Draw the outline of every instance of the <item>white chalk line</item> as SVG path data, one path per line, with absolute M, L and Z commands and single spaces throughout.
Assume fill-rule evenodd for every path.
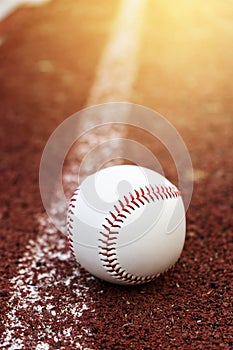
M 129 101 L 137 74 L 138 68 L 138 58 L 140 47 L 142 32 L 142 27 L 144 20 L 144 16 L 148 0 L 122 0 L 120 6 L 119 11 L 112 34 L 104 50 L 97 67 L 95 80 L 90 90 L 89 95 L 85 107 L 87 107 L 103 103 Z M 86 153 L 90 152 L 97 146 L 107 141 L 115 139 L 119 141 L 114 143 L 114 147 L 120 148 L 120 144 L 121 140 L 127 136 L 127 129 L 122 126 L 112 125 L 113 126 L 104 127 L 99 131 L 84 135 L 75 150 L 78 160 Z M 108 148 L 102 149 L 104 156 L 107 160 L 111 158 L 112 151 L 111 147 L 111 143 L 108 143 Z M 98 115 L 95 109 L 95 124 L 98 120 L 100 125 L 106 121 L 106 116 L 101 114 L 102 110 Z M 97 170 L 94 160 L 88 164 L 87 175 Z M 90 120 L 86 120 L 84 125 L 80 125 L 83 129 L 89 131 L 92 127 Z M 118 160 L 112 160 L 108 165 L 118 164 Z M 126 123 L 129 117 L 126 110 L 126 112 L 124 116 Z M 87 163 L 84 167 L 87 168 Z
M 95 81 L 90 91 L 89 97 L 87 101 L 87 106 L 103 103 L 117 101 L 127 101 L 130 97 L 133 84 L 135 80 L 138 68 L 138 61 L 137 57 L 140 46 L 142 27 L 147 0 L 129 0 L 121 2 L 121 6 L 115 26 L 115 30 L 112 35 L 104 51 L 98 67 Z
M 91 291 L 85 286 L 76 281 L 80 270 L 73 266 L 72 273 L 69 277 L 61 274 L 57 269 L 58 262 L 68 261 L 71 255 L 66 248 L 66 238 L 53 229 L 47 217 L 42 216 L 38 219 L 44 233 L 28 243 L 25 253 L 19 263 L 17 275 L 10 280 L 12 286 L 9 304 L 12 310 L 7 314 L 6 329 L 3 335 L 3 345 L 11 350 L 23 349 L 27 341 L 35 341 L 33 335 L 27 334 L 28 328 L 20 319 L 21 311 L 29 309 L 39 319 L 43 327 L 37 330 L 38 334 L 37 350 L 50 348 L 50 338 L 55 342 L 61 342 L 78 349 L 85 349 L 82 344 L 86 342 L 83 336 L 90 336 L 90 330 L 82 328 L 81 321 L 83 312 L 88 309 L 94 313 L 95 311 L 91 296 Z M 130 97 L 138 66 L 137 56 L 140 40 L 140 33 L 143 15 L 148 0 L 122 0 L 115 28 L 98 66 L 96 78 L 89 95 L 86 105 L 88 106 L 105 102 L 126 100 Z M 54 286 L 69 286 L 74 280 L 76 284 L 75 292 L 78 299 L 74 303 L 67 293 L 61 303 L 60 308 L 55 307 L 56 300 L 46 287 L 53 283 Z M 71 326 L 55 332 L 50 325 L 53 321 L 53 316 L 57 319 L 72 320 Z M 117 137 L 125 136 L 123 130 L 109 129 L 107 139 L 112 136 Z M 106 129 L 102 134 L 98 132 L 95 139 L 95 145 L 106 140 Z M 68 169 L 63 179 L 68 183 L 73 181 L 72 169 Z M 90 147 L 91 139 L 87 137 L 80 147 L 80 152 Z M 35 268 L 39 260 L 44 260 L 47 268 L 40 273 L 40 266 Z M 51 318 L 44 320 L 44 309 L 46 305 L 46 312 L 51 314 Z M 77 324 L 82 332 L 77 335 Z M 58 207 L 60 203 L 53 203 L 54 207 Z
M 28 334 L 28 326 L 22 319 L 22 312 L 33 315 L 34 320 L 38 320 L 32 324 L 37 328 L 37 342 L 36 349 L 49 349 L 48 341 L 52 340 L 56 343 L 62 340 L 63 344 L 72 345 L 76 348 L 82 348 L 80 342 L 83 335 L 90 334 L 89 329 L 83 329 L 80 323 L 80 319 L 84 311 L 89 309 L 88 305 L 92 304 L 91 297 L 87 290 L 86 286 L 82 285 L 78 278 L 80 274 L 79 269 L 75 266 L 71 266 L 69 270 L 69 276 L 63 275 L 58 270 L 57 266 L 67 261 L 72 257 L 66 245 L 66 240 L 63 235 L 59 235 L 53 225 L 49 224 L 46 216 L 39 218 L 40 225 L 44 228 L 43 234 L 37 237 L 36 241 L 31 240 L 28 242 L 24 256 L 20 259 L 18 267 L 18 275 L 11 279 L 11 297 L 8 302 L 11 309 L 7 316 L 6 329 L 1 346 L 11 350 L 24 349 L 26 344 L 34 342 L 33 335 Z M 59 307 L 55 304 L 54 288 L 68 290 L 59 296 Z M 69 338 L 76 327 L 81 330 L 79 339 Z M 53 320 L 55 316 L 60 323 L 60 331 L 53 330 Z M 71 299 L 69 293 L 69 287 L 72 283 L 74 297 Z M 48 317 L 44 318 L 45 312 L 46 312 Z M 49 286 L 53 287 L 51 292 Z M 72 319 L 71 326 L 69 320 Z

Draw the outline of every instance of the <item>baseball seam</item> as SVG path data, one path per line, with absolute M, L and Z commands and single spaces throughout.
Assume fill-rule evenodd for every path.
M 124 196 L 124 200 L 119 200 L 117 205 L 114 206 L 114 210 L 109 211 L 109 217 L 104 218 L 106 222 L 102 225 L 103 229 L 99 233 L 101 237 L 97 240 L 100 242 L 98 247 L 100 258 L 102 265 L 111 277 L 127 284 L 139 284 L 149 282 L 153 280 L 161 274 L 142 276 L 137 276 L 129 273 L 122 267 L 118 261 L 116 250 L 116 242 L 121 228 L 127 215 L 131 215 L 133 211 L 148 203 L 162 200 L 175 198 L 180 196 L 180 192 L 176 187 L 170 186 L 163 186 L 161 185 L 157 186 L 149 185 L 134 191 L 127 196 Z M 73 216 L 75 215 L 74 210 L 77 199 L 80 189 L 80 187 L 78 187 L 71 198 L 67 218 L 67 223 L 68 243 L 73 257 L 76 259 L 75 253 L 73 247 Z
M 109 212 L 110 216 L 105 218 L 106 222 L 102 225 L 103 229 L 100 233 L 101 237 L 99 240 L 100 244 L 99 247 L 99 253 L 101 257 L 102 264 L 106 271 L 114 278 L 128 284 L 138 284 L 150 282 L 160 275 L 137 276 L 129 273 L 119 263 L 116 250 L 117 237 L 127 215 L 131 215 L 133 211 L 148 203 L 162 200 L 175 198 L 180 196 L 180 191 L 174 187 L 168 186 L 156 186 L 150 185 L 143 188 L 142 187 L 138 190 L 134 189 L 133 193 L 129 193 L 128 197 L 124 196 L 124 202 L 119 199 L 119 204 L 114 206 L 114 211 Z
M 72 256 L 77 261 L 73 246 L 73 224 L 74 221 L 73 216 L 75 215 L 74 211 L 75 205 L 74 203 L 77 201 L 77 197 L 80 190 L 80 187 L 78 187 L 74 192 L 70 201 L 69 206 L 67 217 L 67 233 L 68 245 L 71 252 Z

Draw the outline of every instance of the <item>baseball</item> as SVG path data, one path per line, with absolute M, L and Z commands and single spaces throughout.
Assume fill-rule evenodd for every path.
M 183 248 L 185 237 L 185 210 L 180 192 L 171 182 L 157 172 L 146 168 L 133 165 L 120 165 L 103 169 L 85 178 L 85 179 L 73 194 L 68 208 L 67 223 L 68 237 L 72 252 L 79 263 L 89 272 L 100 279 L 119 284 L 139 284 L 151 281 L 174 265 L 180 256 Z

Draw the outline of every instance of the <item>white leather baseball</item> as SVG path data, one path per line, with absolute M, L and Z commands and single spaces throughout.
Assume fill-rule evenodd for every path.
M 87 177 L 73 195 L 70 202 L 67 219 L 68 235 L 72 252 L 80 264 L 94 276 L 107 281 L 120 284 L 137 284 L 149 282 L 168 269 L 178 260 L 183 248 L 185 237 L 185 212 L 182 199 L 179 190 L 163 176 L 149 169 L 132 165 L 121 165 L 103 169 Z

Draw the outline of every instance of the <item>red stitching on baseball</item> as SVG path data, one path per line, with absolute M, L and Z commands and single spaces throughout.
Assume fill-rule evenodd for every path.
M 179 197 L 181 192 L 174 187 L 168 186 L 148 186 L 139 189 L 141 190 L 134 190 L 134 194 L 130 193 L 128 197 L 124 196 L 125 203 L 121 200 L 118 201 L 119 205 L 114 205 L 115 213 L 112 211 L 109 212 L 111 218 L 105 218 L 107 223 L 103 224 L 102 226 L 104 230 L 100 231 L 101 238 L 99 238 L 100 245 L 99 246 L 99 254 L 103 266 L 111 276 L 121 281 L 131 284 L 136 284 L 144 282 L 150 282 L 160 275 L 160 273 L 156 275 L 140 276 L 136 276 L 125 271 L 120 265 L 117 258 L 115 246 L 119 230 L 115 230 L 121 228 L 121 225 L 127 217 L 125 213 L 130 214 L 142 205 L 145 205 L 145 200 L 148 204 L 152 201 Z M 75 204 L 80 188 L 77 188 L 72 197 L 70 203 L 67 218 L 67 222 L 68 244 L 70 248 L 72 256 L 76 259 L 75 253 L 73 247 L 73 219 L 74 211 L 70 208 L 75 208 Z
M 70 201 L 69 207 L 67 215 L 67 233 L 68 245 L 69 247 L 73 258 L 77 261 L 73 246 L 73 231 L 72 233 L 73 227 L 72 222 L 74 221 L 72 217 L 74 215 L 74 211 L 70 208 L 75 208 L 75 206 L 74 202 L 76 202 L 78 193 L 79 193 L 80 187 L 78 187 L 74 192 L 72 197 Z
M 106 217 L 107 224 L 102 225 L 106 232 L 101 231 L 100 234 L 102 236 L 99 240 L 100 243 L 99 248 L 99 252 L 103 266 L 110 275 L 118 280 L 132 284 L 147 282 L 154 280 L 159 274 L 155 275 L 141 276 L 136 276 L 132 274 L 128 273 L 120 266 L 116 253 L 116 248 L 115 248 L 117 236 L 120 233 L 115 231 L 116 227 L 122 228 L 119 224 L 115 225 L 114 221 L 110 220 Z M 148 203 L 150 203 L 150 201 L 161 200 L 178 197 L 180 193 L 175 187 L 167 186 L 155 186 L 150 185 L 150 187 L 146 186 L 145 185 L 145 189 L 141 188 L 140 187 L 140 191 L 134 189 L 135 195 L 129 192 L 129 197 L 124 196 L 125 202 L 124 204 L 121 199 L 119 202 L 121 210 L 116 206 L 114 206 L 116 213 L 110 212 L 109 213 L 114 220 L 118 222 L 120 217 L 127 218 L 124 214 L 122 216 L 122 211 L 132 214 L 132 212 L 128 209 L 135 210 L 136 208 L 140 208 L 140 204 L 145 205 L 145 204 L 142 198 Z M 123 220 L 119 221 L 123 223 Z M 111 230 L 114 228 L 114 231 Z

